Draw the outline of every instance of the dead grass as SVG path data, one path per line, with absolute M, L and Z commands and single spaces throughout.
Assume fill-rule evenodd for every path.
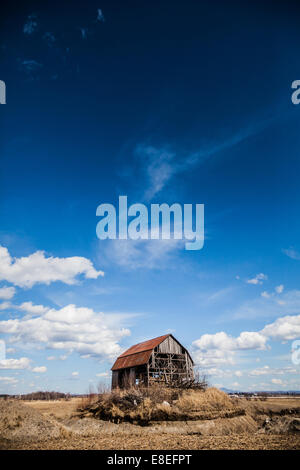
M 118 423 L 126 421 L 142 425 L 147 425 L 153 421 L 172 421 L 206 419 L 212 419 L 220 417 L 230 417 L 242 415 L 245 413 L 243 408 L 239 407 L 223 392 L 215 388 L 209 388 L 205 390 L 175 390 L 159 387 L 153 387 L 146 389 L 116 390 L 110 393 L 100 395 L 98 399 L 88 403 L 83 407 L 78 407 L 83 414 L 91 413 L 94 417 Z
M 226 409 L 229 410 L 236 408 L 236 406 L 226 393 L 216 388 L 212 387 L 204 391 L 192 390 L 188 390 L 181 394 L 179 398 L 176 403 L 176 405 L 180 410 L 189 411 L 205 411 L 209 410 L 218 411 Z
M 115 400 L 113 411 L 115 415 L 130 413 L 136 419 L 138 407 L 142 418 L 146 420 L 147 427 L 120 419 L 119 424 L 94 418 L 93 412 L 76 412 L 76 407 L 81 404 L 81 399 L 73 399 L 69 402 L 51 401 L 22 402 L 17 400 L 0 401 L 0 449 L 7 449 L 189 449 L 300 449 L 300 433 L 299 429 L 300 415 L 300 398 L 291 400 L 289 409 L 286 399 L 254 402 L 241 399 L 232 399 L 218 390 L 211 388 L 205 392 L 193 391 L 175 392 L 170 390 L 146 393 L 140 397 L 140 402 L 135 406 L 134 395 L 124 392 L 114 394 Z M 172 410 L 178 409 L 181 414 L 178 420 Z M 237 409 L 242 409 L 244 414 L 233 416 Z M 190 418 L 186 420 L 181 420 L 185 412 Z M 111 399 L 110 394 L 105 394 L 108 404 Z M 154 410 L 158 411 L 157 419 L 153 419 Z M 168 418 L 159 420 L 160 415 Z M 95 400 L 91 404 L 98 406 Z M 169 406 L 162 401 L 168 401 Z M 131 408 L 128 412 L 128 403 Z
M 58 438 L 67 434 L 65 429 L 55 420 L 43 416 L 37 411 L 17 401 L 11 401 L 0 401 L 0 437 L 13 440 L 37 440 L 44 439 L 45 434 L 46 435 L 53 438 Z
M 67 416 L 73 414 L 76 410 L 83 402 L 83 398 L 73 398 L 69 401 L 61 400 L 57 400 L 47 401 L 43 400 L 27 401 L 23 401 L 20 403 L 25 403 L 29 407 L 33 409 L 37 410 L 45 416 L 50 416 L 56 419 L 61 420 Z

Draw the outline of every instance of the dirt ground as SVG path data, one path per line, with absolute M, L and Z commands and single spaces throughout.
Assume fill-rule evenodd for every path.
M 0 400 L 0 449 L 89 449 L 126 450 L 133 449 L 137 450 L 148 449 L 154 450 L 169 449 L 191 450 L 202 449 L 282 449 L 300 449 L 300 398 L 271 398 L 264 401 L 258 400 L 249 401 L 238 399 L 238 406 L 242 406 L 245 410 L 245 414 L 237 417 L 186 422 L 158 422 L 144 427 L 128 423 L 116 424 L 87 416 L 83 417 L 76 411 L 82 400 L 76 398 L 69 401 L 41 401 L 23 402 L 11 400 Z
M 254 435 L 242 434 L 226 436 L 182 436 L 174 438 L 174 435 L 162 434 L 154 434 L 149 440 L 145 441 L 145 436 L 125 436 L 121 433 L 110 436 L 102 436 L 90 438 L 76 436 L 66 439 L 56 439 L 39 442 L 24 443 L 20 442 L 0 441 L 0 449 L 39 450 L 135 450 L 237 450 L 299 450 L 300 446 L 300 438 L 296 436 L 266 435 Z

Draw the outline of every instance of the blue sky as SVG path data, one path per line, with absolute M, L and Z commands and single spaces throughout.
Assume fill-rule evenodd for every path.
M 300 37 L 296 2 L 275 5 L 268 2 L 179 2 L 91 1 L 82 5 L 64 1 L 58 5 L 27 2 L 17 10 L 9 7 L 1 20 L 1 75 L 7 86 L 7 105 L 1 106 L 0 173 L 0 335 L 6 346 L 6 358 L 0 360 L 0 393 L 22 393 L 43 389 L 80 393 L 110 380 L 110 368 L 116 355 L 134 343 L 170 332 L 191 351 L 192 357 L 213 385 L 242 390 L 300 390 L 299 366 L 292 361 L 292 344 L 300 335 L 300 307 L 299 138 L 300 108 L 291 103 L 291 82 L 300 78 L 300 65 L 297 47 Z M 98 240 L 96 233 L 96 209 L 101 202 L 117 205 L 119 195 L 127 195 L 129 203 L 205 204 L 205 244 L 201 251 L 187 251 L 174 240 Z

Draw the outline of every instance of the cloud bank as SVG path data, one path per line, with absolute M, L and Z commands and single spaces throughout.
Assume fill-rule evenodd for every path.
M 219 332 L 215 334 L 205 334 L 193 342 L 193 355 L 196 363 L 204 367 L 211 367 L 216 365 L 229 364 L 235 364 L 236 352 L 246 350 L 265 350 L 269 347 L 267 343 L 269 340 L 278 341 L 286 341 L 295 339 L 300 336 L 300 315 L 288 315 L 277 319 L 272 323 L 268 324 L 261 330 L 257 332 L 250 332 L 246 331 L 241 333 L 238 337 L 233 337 L 224 332 Z
M 26 257 L 16 258 L 12 258 L 6 247 L 0 246 L 0 280 L 7 281 L 17 286 L 30 288 L 37 283 L 41 283 L 49 285 L 51 282 L 60 281 L 70 285 L 76 283 L 76 276 L 83 275 L 89 279 L 94 279 L 104 275 L 103 271 L 97 271 L 90 260 L 86 258 L 77 256 L 65 258 L 51 257 L 46 257 L 44 251 L 38 251 Z
M 121 348 L 118 343 L 123 336 L 131 335 L 128 329 L 120 327 L 120 316 L 116 316 L 95 312 L 92 309 L 77 307 L 71 304 L 58 310 L 53 309 L 49 309 L 44 313 L 35 317 L 25 317 L 21 319 L 11 319 L 0 322 L 0 333 L 2 333 L 10 335 L 9 342 L 18 344 L 22 346 L 29 344 L 33 346 L 79 353 L 81 355 L 95 357 L 101 359 L 111 359 L 120 354 Z

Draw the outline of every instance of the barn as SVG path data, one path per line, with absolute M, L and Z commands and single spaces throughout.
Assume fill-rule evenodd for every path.
M 172 334 L 167 334 L 132 346 L 118 357 L 112 367 L 112 388 L 127 388 L 134 385 L 142 385 L 147 386 L 156 383 L 163 383 L 167 385 L 179 385 L 190 382 L 194 379 L 193 367 L 194 363 L 189 353 Z

